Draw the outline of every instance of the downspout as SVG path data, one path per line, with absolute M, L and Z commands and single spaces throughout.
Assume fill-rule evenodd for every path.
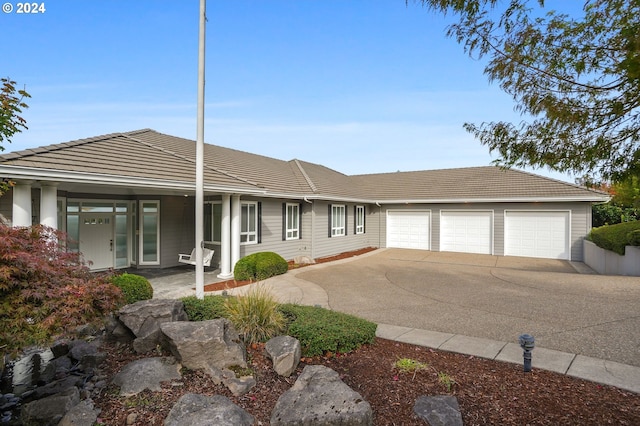
M 311 212 L 311 234 L 310 243 L 311 247 L 310 254 L 311 259 L 315 259 L 314 253 L 315 249 L 314 241 L 315 227 L 315 205 L 312 200 L 311 202 L 306 196 L 302 197 L 305 202 L 311 204 L 312 207 Z
M 378 248 L 382 248 L 381 245 L 381 237 L 382 219 L 382 209 L 381 205 L 377 200 L 375 203 L 379 208 L 379 216 L 378 237 L 379 239 L 378 244 Z M 386 224 L 385 222 L 385 226 L 386 228 Z

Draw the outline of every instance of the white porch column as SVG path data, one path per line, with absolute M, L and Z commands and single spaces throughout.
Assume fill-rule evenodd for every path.
M 12 222 L 12 227 L 27 227 L 32 225 L 32 208 L 31 187 L 32 181 L 18 181 L 13 188 L 13 199 Z
M 221 224 L 220 271 L 218 277 L 224 279 L 229 279 L 233 277 L 233 271 L 231 267 L 231 232 L 230 228 L 231 224 L 231 196 L 225 193 L 222 197 L 222 211 Z
M 234 195 L 231 199 L 231 270 L 233 271 L 235 265 L 240 258 L 240 243 L 241 221 L 241 210 L 240 195 Z
M 58 229 L 57 198 L 57 183 L 49 182 L 45 182 L 41 184 L 40 218 L 40 223 L 51 228 Z

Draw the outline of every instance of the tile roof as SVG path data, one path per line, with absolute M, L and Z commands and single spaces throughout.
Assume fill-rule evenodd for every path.
M 286 161 L 205 143 L 204 158 L 205 189 L 211 190 L 239 190 L 265 195 L 388 202 L 399 201 L 415 201 L 434 202 L 483 200 L 500 201 L 565 199 L 591 201 L 604 201 L 606 194 L 552 179 L 516 170 L 503 170 L 494 166 L 360 175 L 349 176 L 320 165 L 299 160 Z M 139 179 L 144 186 L 150 181 L 167 182 L 180 182 L 188 186 L 195 181 L 195 141 L 159 133 L 149 129 L 123 133 L 116 133 L 0 155 L 0 173 L 7 174 L 15 168 L 38 171 L 42 178 L 66 173 L 80 176 L 90 180 L 92 176 L 130 179 L 133 185 Z

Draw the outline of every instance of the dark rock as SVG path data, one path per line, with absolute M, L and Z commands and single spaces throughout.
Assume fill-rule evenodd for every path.
M 106 335 L 105 336 L 106 340 L 114 342 L 124 343 L 128 343 L 132 342 L 136 338 L 132 331 L 128 328 L 119 320 L 113 315 L 110 315 L 106 317 L 104 322 L 105 326 Z
M 87 372 L 91 372 L 95 370 L 106 358 L 106 354 L 102 352 L 95 352 L 97 353 L 84 355 L 80 362 L 80 370 Z
M 64 356 L 68 354 L 69 350 L 69 348 L 70 340 L 66 339 L 61 339 L 56 341 L 55 341 L 50 348 L 55 358 L 63 357 Z
M 273 367 L 277 374 L 287 377 L 291 375 L 296 369 L 301 357 L 301 346 L 298 340 L 289 336 L 278 336 L 271 339 L 266 343 L 265 348 L 268 356 L 273 362 Z
M 165 420 L 164 426 L 180 426 L 184 425 L 197 426 L 207 426 L 211 425 L 222 426 L 249 426 L 254 424 L 255 418 L 225 397 L 220 395 L 216 395 L 211 397 L 197 394 L 184 394 L 176 403 Z
M 23 405 L 20 418 L 24 426 L 52 426 L 57 425 L 67 412 L 80 402 L 78 388 L 72 387 L 61 393 L 37 400 Z
M 426 421 L 431 426 L 463 426 L 462 416 L 459 410 L 459 406 L 456 398 L 448 395 L 439 395 L 437 396 L 420 396 L 415 402 L 413 412 L 420 418 Z
M 317 365 L 311 365 L 305 367 L 302 373 L 290 389 L 280 396 L 272 413 L 271 420 L 271 425 L 346 425 L 373 425 L 373 414 L 370 404 L 363 400 L 362 396 L 350 388 L 340 380 L 338 373 L 325 366 Z
M 58 380 L 53 381 L 45 385 L 37 387 L 34 391 L 30 396 L 31 399 L 38 399 L 65 392 L 66 391 L 71 388 L 77 388 L 82 386 L 84 380 L 83 376 L 71 375 Z
M 75 340 L 71 345 L 69 352 L 69 356 L 74 360 L 80 362 L 81 362 L 84 356 L 97 354 L 98 350 L 97 346 L 82 340 Z

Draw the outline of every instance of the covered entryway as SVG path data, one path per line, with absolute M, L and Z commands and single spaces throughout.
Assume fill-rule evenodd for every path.
M 440 222 L 440 251 L 462 252 L 469 253 L 492 254 L 493 250 L 493 211 L 441 211 Z
M 505 256 L 520 256 L 546 258 L 570 260 L 571 256 L 569 239 L 570 235 L 570 211 L 505 211 Z
M 387 247 L 400 248 L 406 248 L 428 250 L 430 249 L 430 211 L 426 210 L 387 210 Z

